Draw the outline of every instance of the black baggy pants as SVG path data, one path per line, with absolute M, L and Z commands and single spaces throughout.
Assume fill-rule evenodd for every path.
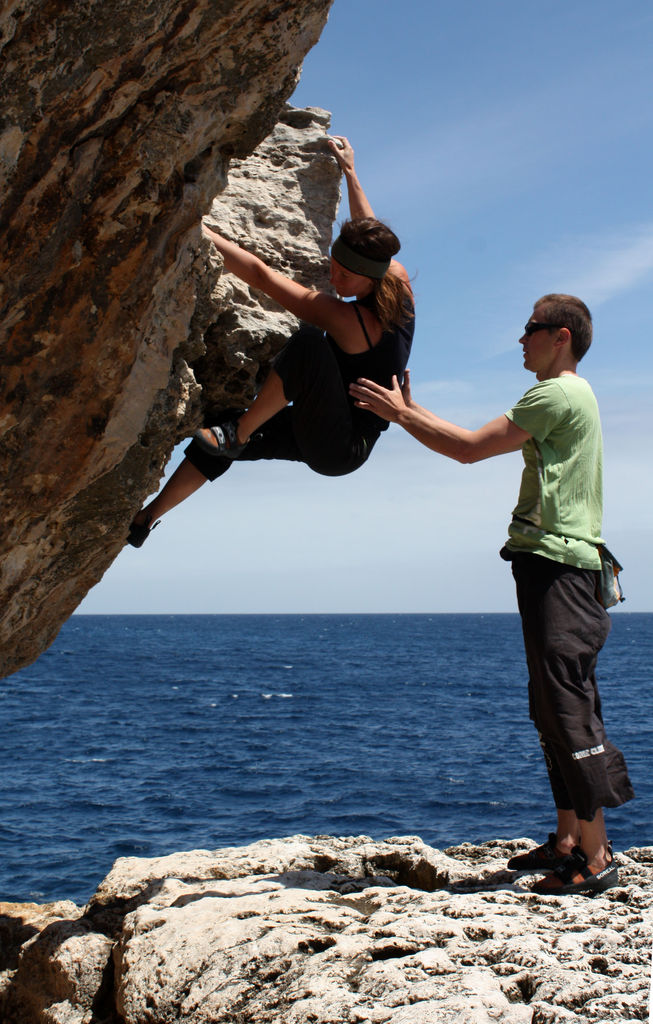
M 329 476 L 340 476 L 353 472 L 365 462 L 379 434 L 360 435 L 355 429 L 352 414 L 352 406 L 334 352 L 323 333 L 310 325 L 302 325 L 290 339 L 272 366 L 282 381 L 285 396 L 290 403 L 253 434 L 241 455 L 236 460 L 207 453 L 193 440 L 185 451 L 186 458 L 209 480 L 215 480 L 226 472 L 234 461 L 256 461 L 262 459 L 275 459 L 304 462 L 315 472 Z
M 516 586 L 529 674 L 529 696 L 530 716 L 538 731 L 556 807 L 565 810 L 573 810 L 580 819 L 591 821 L 599 808 L 619 806 L 634 797 L 623 755 L 606 737 L 595 673 L 597 658 L 611 627 L 610 618 L 596 597 L 596 572 L 559 563 L 535 554 L 510 552 Z

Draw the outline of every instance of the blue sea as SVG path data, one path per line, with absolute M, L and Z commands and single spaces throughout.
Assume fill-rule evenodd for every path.
M 72 616 L 51 648 L 32 666 L 0 682 L 0 901 L 88 900 L 117 857 L 162 855 L 186 849 L 210 849 L 299 833 L 373 836 L 418 835 L 438 849 L 462 842 L 526 836 L 543 840 L 554 824 L 549 790 L 535 731 L 528 719 L 525 666 L 518 615 L 403 615 Z M 616 849 L 653 844 L 652 711 L 653 614 L 617 614 L 598 667 L 608 735 L 625 752 L 637 799 L 606 814 Z

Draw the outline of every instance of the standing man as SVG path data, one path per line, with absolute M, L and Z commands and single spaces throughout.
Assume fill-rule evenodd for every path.
M 618 884 L 618 874 L 606 833 L 602 807 L 616 807 L 634 797 L 623 755 L 606 737 L 595 675 L 596 660 L 610 629 L 610 619 L 597 597 L 598 545 L 602 543 L 602 437 L 597 402 L 588 382 L 577 374 L 577 366 L 592 342 L 591 314 L 581 299 L 561 294 L 549 294 L 538 300 L 521 338 L 525 368 L 534 373 L 538 381 L 510 411 L 472 432 L 439 418 L 412 400 L 409 375 L 402 391 L 395 380 L 391 391 L 365 379 L 350 388 L 359 406 L 397 423 L 429 449 L 466 464 L 522 448 L 525 465 L 518 499 L 501 556 L 512 563 L 528 665 L 530 715 L 538 731 L 557 812 L 557 829 L 542 846 L 508 861 L 509 869 L 549 872 L 531 888 L 533 892 L 553 895 L 602 891 Z

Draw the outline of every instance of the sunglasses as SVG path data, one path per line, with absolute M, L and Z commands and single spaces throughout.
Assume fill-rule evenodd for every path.
M 565 325 L 538 322 L 534 321 L 529 321 L 524 328 L 524 335 L 528 337 L 540 330 L 547 329 L 558 329 Z

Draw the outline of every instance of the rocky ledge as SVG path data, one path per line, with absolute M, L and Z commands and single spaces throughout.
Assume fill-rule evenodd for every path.
M 379 842 L 366 837 L 296 836 L 211 852 L 201 850 L 152 859 L 121 858 L 84 909 L 67 902 L 45 905 L 0 903 L 0 1017 L 5 1024 L 222 1024 L 373 1022 L 377 1024 L 482 1024 L 556 1024 L 647 1020 L 649 1000 L 653 846 L 619 854 L 620 885 L 599 897 L 536 897 L 528 890 L 529 880 L 505 869 L 507 857 L 533 844 L 525 839 L 462 846 L 439 851 L 410 836 Z

